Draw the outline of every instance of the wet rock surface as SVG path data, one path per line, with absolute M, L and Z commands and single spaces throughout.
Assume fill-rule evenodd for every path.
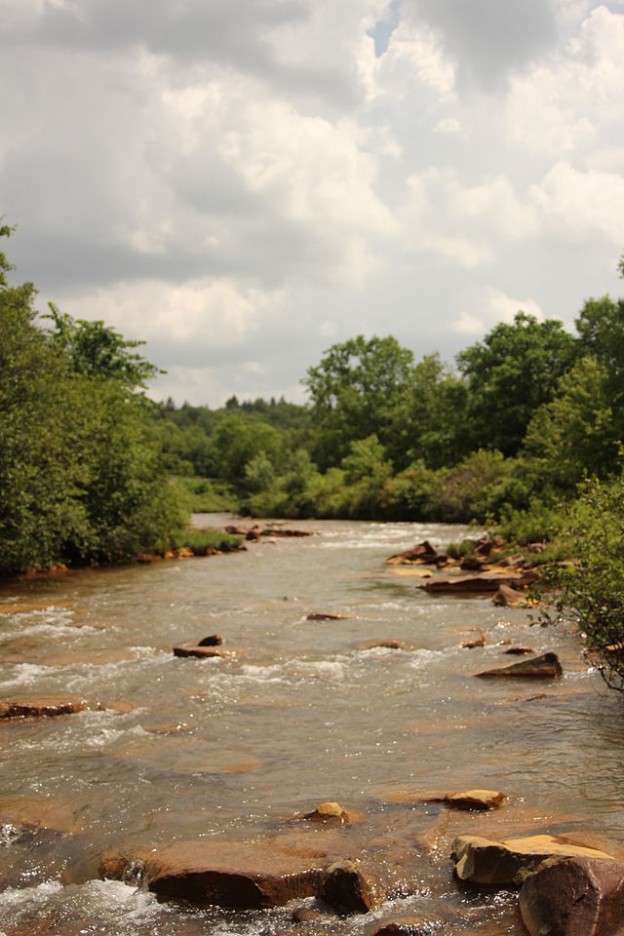
M 480 885 L 520 885 L 529 873 L 535 872 L 545 860 L 555 857 L 579 857 L 597 859 L 613 859 L 613 856 L 599 850 L 565 842 L 552 835 L 539 835 L 495 841 L 475 835 L 459 836 L 453 843 L 453 856 L 456 862 L 455 872 L 459 880 Z
M 545 861 L 535 873 L 527 877 L 520 890 L 519 904 L 523 922 L 531 936 L 611 936 L 620 931 L 624 918 L 624 864 L 620 862 L 583 857 L 568 858 L 553 858 Z
M 12 700 L 0 702 L 0 719 L 34 718 L 51 717 L 77 713 L 87 709 L 87 701 L 76 697 L 59 696 L 55 695 Z
M 534 679 L 553 679 L 562 677 L 562 668 L 557 655 L 552 651 L 547 653 L 503 667 L 489 669 L 475 674 L 478 678 L 487 679 L 525 678 Z

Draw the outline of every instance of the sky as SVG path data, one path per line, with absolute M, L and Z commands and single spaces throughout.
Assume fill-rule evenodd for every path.
M 31 281 L 39 288 L 38 309 L 51 301 L 78 319 L 102 319 L 129 339 L 144 340 L 144 355 L 166 371 L 151 387 L 152 397 L 218 408 L 230 397 L 306 399 L 301 380 L 330 346 L 358 335 L 393 335 L 419 359 L 436 351 L 447 361 L 521 310 L 541 318 L 559 318 L 570 328 L 587 297 L 624 294 L 616 267 L 624 249 L 624 0 L 191 0 L 0 0 L 0 217 L 18 228 L 4 250 L 17 268 L 12 282 Z

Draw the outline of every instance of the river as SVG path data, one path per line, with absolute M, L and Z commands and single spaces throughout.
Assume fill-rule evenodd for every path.
M 88 701 L 86 712 L 54 718 L 13 720 L 0 724 L 1 764 L 0 934 L 55 936 L 250 936 L 294 932 L 290 908 L 244 913 L 161 901 L 134 883 L 98 879 L 101 856 L 134 843 L 155 848 L 172 841 L 247 841 L 293 827 L 292 817 L 334 800 L 360 820 L 331 834 L 348 856 L 374 855 L 394 882 L 389 898 L 372 916 L 377 922 L 398 914 L 418 914 L 426 932 L 521 934 L 515 894 L 476 893 L 455 884 L 449 854 L 452 837 L 465 831 L 499 835 L 539 831 L 588 833 L 624 842 L 624 740 L 621 729 L 621 701 L 583 661 L 577 636 L 562 629 L 531 627 L 526 610 L 496 608 L 489 598 L 454 598 L 424 594 L 410 570 L 385 565 L 385 557 L 427 539 L 439 546 L 464 535 L 463 529 L 438 525 L 306 521 L 295 525 L 313 536 L 252 543 L 245 553 L 76 572 L 4 583 L 0 588 L 0 700 L 70 692 Z M 544 684 L 475 680 L 474 672 L 511 661 L 502 651 L 515 644 L 560 654 L 564 679 Z M 508 804 L 491 814 L 453 813 L 440 805 L 399 802 L 404 793 L 461 791 L 477 787 L 505 791 Z M 371 916 L 326 917 L 315 924 L 299 924 L 297 933 L 365 934 L 371 926 Z M 226 659 L 179 659 L 172 654 L 174 644 L 192 644 L 217 632 L 234 655 Z M 31 807 L 48 817 L 36 835 L 19 835 L 17 816 Z M 342 620 L 308 620 L 310 613 L 342 614 Z M 387 639 L 402 641 L 404 650 L 371 646 Z M 199 516 L 197 523 L 225 523 L 227 518 Z M 481 631 L 485 646 L 464 647 Z

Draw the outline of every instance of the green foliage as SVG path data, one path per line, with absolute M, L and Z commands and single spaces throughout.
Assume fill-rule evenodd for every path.
M 494 327 L 484 340 L 463 351 L 457 356 L 458 366 L 467 382 L 467 431 L 471 450 L 482 446 L 499 451 L 506 456 L 515 456 L 520 449 L 528 425 L 535 411 L 553 397 L 560 377 L 570 367 L 574 353 L 574 338 L 564 331 L 561 321 L 549 320 L 541 323 L 533 316 L 518 311 L 512 325 L 501 323 Z
M 561 378 L 556 397 L 536 412 L 528 427 L 523 450 L 533 461 L 532 471 L 539 472 L 543 487 L 549 488 L 558 495 L 573 497 L 579 482 L 589 473 L 603 478 L 616 468 L 618 462 L 619 444 L 617 421 L 614 416 L 612 395 L 609 390 L 610 376 L 605 364 L 588 355 L 580 358 L 571 370 Z
M 556 568 L 551 575 L 551 583 L 560 590 L 552 612 L 544 617 L 547 624 L 558 618 L 575 621 L 584 635 L 588 652 L 597 664 L 608 685 L 624 692 L 624 474 L 609 482 L 589 481 L 582 488 L 580 496 L 571 508 L 567 530 L 573 555 L 577 558 L 576 563 Z
M 214 481 L 207 478 L 183 476 L 175 476 L 173 481 L 178 491 L 178 499 L 182 500 L 188 513 L 210 513 L 233 512 L 237 510 L 238 500 L 232 489 L 222 482 Z
M 215 551 L 224 552 L 234 551 L 240 549 L 243 542 L 242 537 L 211 528 L 207 528 L 199 530 L 188 529 L 175 539 L 175 548 L 185 547 L 190 549 L 197 556 L 205 556 Z
M 316 437 L 312 455 L 321 468 L 338 465 L 349 453 L 351 443 L 375 434 L 384 446 L 390 438 L 394 414 L 409 379 L 413 358 L 412 352 L 401 347 L 394 337 L 364 339 L 361 335 L 346 342 L 332 346 L 324 355 L 320 364 L 309 369 L 307 378 L 303 381 L 310 395 L 316 431 Z
M 428 513 L 432 518 L 452 522 L 486 521 L 493 516 L 497 516 L 504 504 L 523 502 L 527 497 L 527 491 L 517 472 L 518 464 L 515 460 L 505 459 L 500 452 L 481 449 L 473 452 L 452 468 L 438 473 L 437 483 L 432 490 L 428 506 Z
M 51 333 L 52 343 L 68 357 L 72 367 L 77 373 L 88 377 L 119 381 L 130 390 L 145 388 L 146 382 L 160 373 L 159 369 L 139 355 L 130 351 L 146 342 L 125 340 L 118 332 L 101 321 L 76 320 L 50 303 L 49 307 L 50 311 L 44 318 L 51 320 L 55 326 Z
M 58 313 L 56 322 L 66 330 L 65 339 L 37 327 L 32 284 L 10 287 L 5 275 L 10 266 L 1 254 L 0 313 L 0 572 L 15 573 L 30 567 L 45 567 L 61 562 L 110 561 L 129 558 L 146 549 L 165 548 L 184 521 L 183 512 L 162 471 L 160 448 L 147 401 L 131 392 L 138 377 L 146 375 L 151 366 L 127 352 L 128 344 L 111 331 L 113 355 L 98 355 L 95 350 L 104 346 L 108 330 L 98 326 L 95 345 L 82 345 L 82 336 L 95 334 L 91 328 Z M 76 348 L 93 351 L 92 366 L 87 366 Z

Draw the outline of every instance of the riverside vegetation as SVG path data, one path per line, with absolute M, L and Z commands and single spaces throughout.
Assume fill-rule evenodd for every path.
M 36 291 L 32 284 L 9 285 L 9 260 L 0 252 L 0 572 L 8 574 L 55 565 L 125 560 L 145 551 L 164 552 L 188 544 L 198 552 L 233 543 L 224 533 L 190 531 L 189 511 L 234 510 L 259 516 L 474 522 L 494 528 L 515 546 L 540 545 L 539 562 L 552 564 L 549 579 L 559 595 L 550 612 L 578 622 L 610 685 L 624 688 L 624 300 L 607 296 L 584 303 L 570 335 L 559 321 L 517 313 L 512 323 L 499 323 L 482 340 L 459 353 L 453 369 L 434 354 L 418 360 L 393 337 L 357 337 L 331 347 L 303 379 L 310 401 L 304 406 L 282 400 L 228 401 L 223 408 L 153 403 L 145 396 L 146 383 L 159 372 L 135 350 L 142 342 L 128 341 L 101 321 L 74 320 L 53 306 L 39 319 L 34 307 Z M 575 564 L 557 565 L 555 560 L 575 556 Z M 4 224 L 0 237 L 12 233 Z

